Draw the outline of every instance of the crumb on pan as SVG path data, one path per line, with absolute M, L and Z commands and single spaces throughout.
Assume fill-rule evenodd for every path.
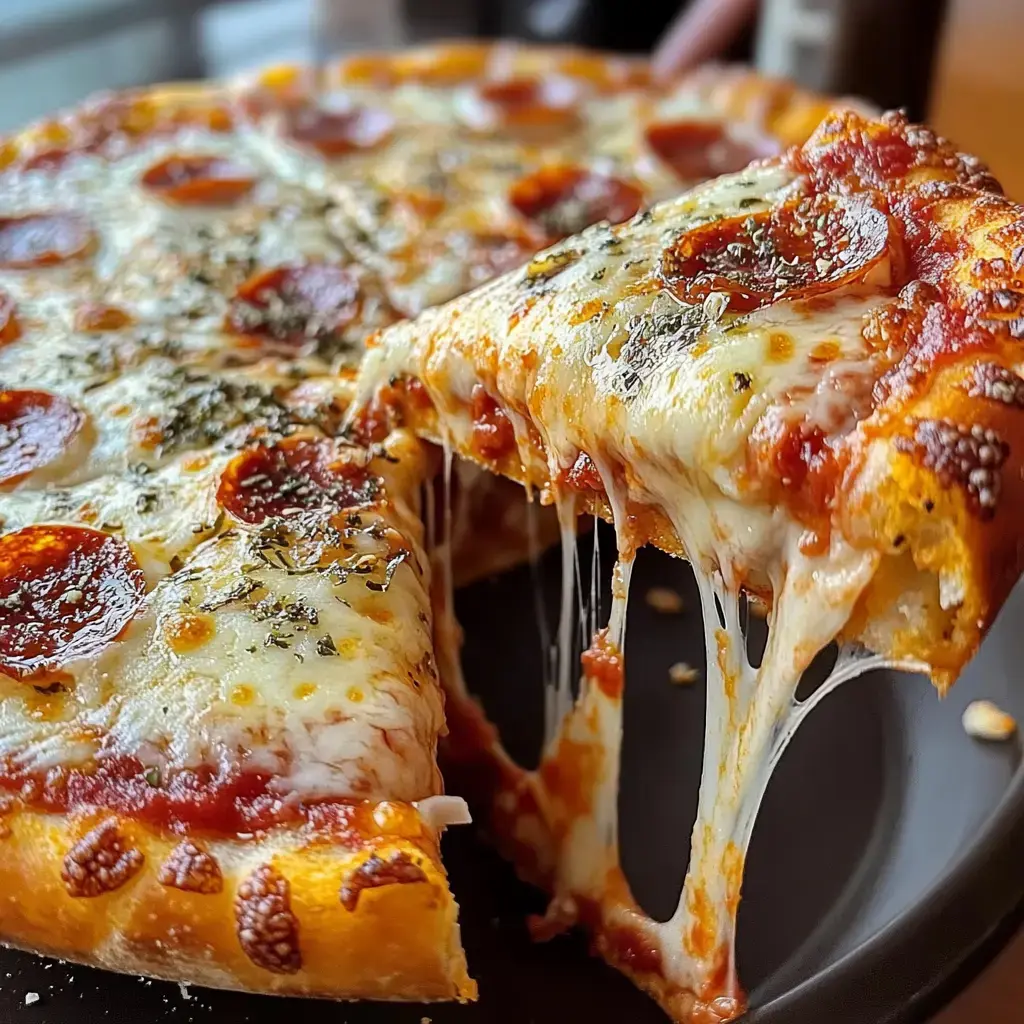
M 685 662 L 681 661 L 673 664 L 669 669 L 669 679 L 671 683 L 678 685 L 690 685 L 696 682 L 699 677 L 699 673 L 697 669 Z
M 1017 727 L 1015 719 L 989 700 L 978 700 L 970 703 L 965 710 L 962 717 L 963 726 L 968 735 L 977 739 L 991 741 L 1004 741 L 1013 736 Z
M 25 1006 L 30 1006 L 40 1001 L 40 997 L 39 993 L 32 991 L 25 993 L 24 1000 Z
M 663 614 L 680 614 L 684 608 L 684 603 L 679 593 L 670 587 L 655 586 L 648 589 L 645 595 L 646 604 L 657 612 Z

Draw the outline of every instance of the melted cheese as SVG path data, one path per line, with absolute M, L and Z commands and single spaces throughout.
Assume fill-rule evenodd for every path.
M 918 672 L 928 667 L 913 661 L 898 663 L 855 647 L 844 648 L 827 680 L 808 701 L 796 702 L 797 685 L 815 655 L 840 632 L 877 565 L 878 554 L 855 549 L 836 537 L 828 553 L 810 559 L 799 552 L 799 531 L 790 531 L 779 561 L 767 648 L 759 666 L 750 665 L 740 614 L 742 595 L 737 583 L 727 583 L 720 570 L 695 564 L 707 646 L 707 705 L 703 768 L 688 869 L 676 912 L 666 922 L 652 922 L 636 910 L 621 872 L 617 832 L 617 800 L 622 731 L 622 700 L 585 675 L 577 702 L 562 715 L 559 702 L 548 702 L 549 739 L 540 769 L 528 777 L 545 819 L 545 828 L 538 834 L 526 819 L 517 833 L 519 841 L 533 841 L 554 864 L 550 918 L 556 923 L 573 916 L 579 899 L 601 906 L 600 930 L 626 926 L 643 934 L 662 955 L 665 981 L 685 993 L 740 1002 L 742 995 L 735 972 L 735 929 L 745 861 L 756 816 L 773 772 L 798 726 L 821 700 L 843 682 L 885 665 Z M 608 634 L 623 652 L 631 562 L 618 562 L 615 569 Z M 695 504 L 682 501 L 676 508 L 679 535 L 691 538 L 687 523 Z M 723 987 L 707 994 L 713 978 Z M 562 650 L 563 661 L 572 649 L 568 643 Z M 561 683 L 551 682 L 548 690 L 557 692 Z
M 144 324 L 150 340 L 157 330 L 204 340 L 206 350 L 234 348 L 237 357 L 254 358 L 221 333 L 230 300 L 242 282 L 259 270 L 314 261 L 352 264 L 343 244 L 327 227 L 323 161 L 307 160 L 287 175 L 274 155 L 287 149 L 262 132 L 227 134 L 187 128 L 167 136 L 153 136 L 112 162 L 81 154 L 56 172 L 36 170 L 6 177 L 0 200 L 0 215 L 54 210 L 84 216 L 96 231 L 97 246 L 88 259 L 31 273 L 0 269 L 0 286 L 15 299 L 21 321 L 48 329 L 62 322 L 69 329 L 82 302 L 99 299 L 122 309 Z M 139 180 L 149 167 L 174 155 L 201 155 L 227 158 L 252 174 L 256 185 L 243 199 L 228 205 L 184 205 L 166 201 L 146 190 Z M 354 265 L 363 293 L 358 319 L 346 331 L 353 349 L 358 350 L 366 333 L 394 318 L 373 277 L 366 269 Z
M 0 677 L 0 756 L 26 772 L 60 766 L 90 769 L 107 756 L 128 756 L 167 779 L 180 770 L 211 766 L 268 773 L 281 796 L 419 800 L 442 792 L 434 751 L 443 720 L 432 650 L 429 575 L 420 546 L 417 493 L 427 466 L 418 444 L 394 434 L 386 444 L 388 458 L 372 464 L 385 480 L 386 504 L 362 515 L 341 547 L 297 573 L 260 557 L 257 528 L 237 527 L 218 505 L 217 492 L 225 466 L 254 437 L 337 430 L 337 412 L 349 399 L 343 380 L 324 376 L 332 364 L 316 356 L 277 361 L 223 329 L 229 303 L 243 281 L 264 268 L 310 261 L 349 264 L 348 253 L 326 225 L 322 162 L 308 161 L 286 176 L 260 133 L 233 135 L 188 129 L 150 138 L 110 160 L 82 154 L 58 172 L 33 171 L 5 176 L 0 215 L 53 209 L 85 216 L 97 231 L 95 251 L 76 263 L 28 272 L 0 270 L 0 287 L 14 300 L 21 337 L 0 349 L 0 387 L 44 389 L 67 398 L 85 416 L 82 429 L 62 457 L 35 471 L 0 496 L 0 529 L 11 531 L 36 523 L 84 523 L 123 537 L 144 571 L 149 592 L 142 609 L 119 640 L 94 660 L 66 666 L 65 691 L 40 696 L 26 682 Z M 230 207 L 186 206 L 165 202 L 139 184 L 146 169 L 175 153 L 230 157 L 257 180 L 249 195 Z M 358 316 L 351 326 L 352 352 L 359 352 L 364 334 L 393 316 L 368 270 L 356 267 L 362 289 Z M 114 330 L 79 331 L 75 323 L 85 303 L 109 304 L 128 314 L 130 322 Z
M 23 683 L 2 679 L 0 756 L 11 755 L 21 767 L 36 770 L 67 762 L 66 738 L 73 737 L 76 755 L 82 764 L 102 755 L 128 754 L 164 771 L 219 764 L 273 774 L 277 791 L 301 795 L 413 800 L 441 791 L 433 751 L 443 718 L 431 645 L 429 606 L 422 570 L 423 554 L 416 546 L 396 565 L 385 592 L 381 588 L 392 548 L 373 536 L 374 515 L 368 515 L 339 552 L 326 549 L 315 557 L 315 570 L 283 571 L 240 527 L 201 544 L 176 573 L 160 579 L 123 639 L 93 662 L 69 667 L 76 680 L 58 712 L 40 719 Z
M 688 1019 L 699 1001 L 722 997 L 727 1012 L 738 1012 L 742 996 L 735 976 L 734 933 L 747 847 L 768 781 L 790 738 L 818 698 L 801 706 L 794 700 L 800 677 L 815 655 L 841 633 L 882 558 L 875 548 L 852 546 L 836 527 L 828 552 L 812 557 L 801 552 L 802 528 L 784 508 L 763 504 L 746 492 L 748 444 L 754 426 L 766 415 L 793 417 L 835 438 L 856 430 L 860 406 L 878 372 L 861 333 L 866 315 L 887 299 L 869 292 L 889 271 L 883 259 L 859 285 L 832 293 L 824 310 L 782 301 L 744 316 L 726 312 L 727 296 L 711 294 L 702 304 L 687 304 L 662 288 L 657 273 L 659 255 L 678 235 L 711 219 L 764 210 L 789 196 L 795 183 L 784 169 L 766 165 L 717 180 L 614 229 L 597 226 L 467 299 L 389 330 L 363 365 L 364 394 L 396 376 L 414 375 L 423 382 L 437 407 L 445 436 L 458 450 L 473 453 L 472 393 L 481 380 L 505 407 L 525 411 L 541 435 L 547 463 L 535 474 L 537 453 L 525 430 L 516 429 L 527 485 L 546 488 L 563 521 L 563 590 L 557 675 L 548 685 L 545 757 L 530 782 L 546 825 L 540 832 L 528 819 L 515 835 L 541 848 L 552 865 L 552 922 L 570 920 L 580 899 L 601 908 L 598 934 L 628 924 L 661 953 L 663 979 L 643 979 L 679 1019 Z M 698 575 L 707 646 L 707 720 L 703 772 L 688 871 L 677 912 L 666 922 L 651 922 L 638 912 L 618 865 L 616 805 L 622 721 L 622 697 L 585 674 L 573 705 L 565 667 L 571 656 L 571 611 L 576 580 L 569 526 L 577 495 L 561 482 L 582 451 L 589 455 L 600 475 L 618 540 L 617 576 L 607 637 L 622 652 L 632 551 L 631 505 L 654 508 L 667 520 Z M 742 590 L 753 578 L 773 599 L 768 646 L 760 666 L 749 665 L 739 612 Z M 849 650 L 842 656 L 822 693 L 884 661 Z

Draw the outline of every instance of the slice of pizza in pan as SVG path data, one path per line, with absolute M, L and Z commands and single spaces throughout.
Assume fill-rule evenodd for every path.
M 434 1000 L 474 998 L 439 845 L 445 825 L 468 821 L 464 802 L 444 794 L 434 752 L 445 719 L 432 638 L 429 568 L 421 545 L 420 490 L 437 461 L 413 435 L 398 430 L 368 449 L 329 435 L 310 424 L 285 430 L 278 423 L 231 447 L 174 455 L 148 472 L 136 470 L 72 484 L 34 487 L 30 468 L 0 503 L 7 520 L 0 540 L 0 938 L 13 945 L 118 970 L 241 990 L 357 998 Z
M 614 522 L 619 546 L 610 619 L 584 654 L 581 694 L 574 702 L 566 657 L 548 699 L 547 750 L 537 773 L 516 770 L 463 691 L 448 699 L 456 757 L 479 768 L 490 761 L 495 828 L 525 874 L 548 885 L 554 896 L 544 929 L 580 922 L 592 929 L 597 949 L 653 995 L 677 1021 L 731 1019 L 744 1005 L 734 961 L 734 930 L 748 840 L 769 776 L 795 730 L 817 700 L 841 682 L 882 664 L 927 672 L 943 692 L 974 653 L 1023 567 L 1017 507 L 1024 497 L 1024 381 L 1018 373 L 1024 292 L 1024 210 L 1004 198 L 984 167 L 926 129 L 893 114 L 877 119 L 844 110 L 828 116 L 805 145 L 694 189 L 614 227 L 602 223 L 543 252 L 525 266 L 462 298 L 382 332 L 363 367 L 363 396 L 390 405 L 420 434 L 539 493 L 567 522 L 589 510 Z M 636 907 L 619 866 L 616 807 L 627 598 L 634 553 L 645 542 L 690 559 L 698 578 L 707 640 L 708 690 L 704 768 L 688 871 L 677 911 L 668 922 L 650 921 Z M 810 702 L 796 703 L 795 686 L 816 653 L 835 639 L 841 652 L 829 680 Z M 768 644 L 760 666 L 748 662 L 742 624 L 750 597 L 770 604 Z

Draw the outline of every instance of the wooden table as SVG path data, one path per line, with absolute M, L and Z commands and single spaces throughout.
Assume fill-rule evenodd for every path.
M 1020 40 L 1024 37 L 1024 4 L 1013 0 L 950 0 L 933 86 L 929 121 L 942 133 L 990 164 L 1011 197 L 1024 202 L 1024 136 L 1017 128 L 1024 103 L 1024 78 L 1021 74 Z
M 1024 933 L 1021 933 L 969 987 L 946 1009 L 935 1019 L 934 1024 L 1024 1024 Z

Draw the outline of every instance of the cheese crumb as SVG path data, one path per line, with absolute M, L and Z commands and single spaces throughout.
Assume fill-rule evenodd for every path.
M 24 999 L 25 1006 L 30 1006 L 40 1001 L 40 995 L 36 992 L 26 992 Z
M 676 662 L 669 669 L 669 679 L 671 683 L 678 685 L 690 685 L 696 682 L 699 677 L 699 673 L 697 669 L 685 662 Z
M 962 724 L 968 735 L 977 739 L 989 741 L 1004 741 L 1013 736 L 1016 731 L 1016 723 L 1013 717 L 988 700 L 978 700 L 970 703 L 965 710 L 962 717 Z
M 645 600 L 648 606 L 660 614 L 678 614 L 683 611 L 684 603 L 679 593 L 673 589 L 666 587 L 652 587 L 645 593 Z

